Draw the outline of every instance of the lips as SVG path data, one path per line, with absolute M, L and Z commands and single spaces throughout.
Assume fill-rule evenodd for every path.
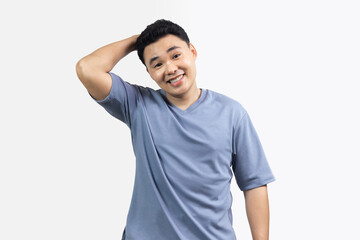
M 180 74 L 182 75 L 177 75 L 177 76 L 166 81 L 168 83 L 172 83 L 176 82 L 181 79 L 184 74 Z
M 173 87 L 174 87 L 178 86 L 182 84 L 185 77 L 185 74 L 183 74 L 178 76 L 175 78 L 170 79 L 172 80 L 167 81 L 167 85 L 168 84 Z
M 178 75 L 178 76 L 167 81 L 167 83 L 173 84 L 174 83 L 178 82 L 178 81 L 182 79 L 180 78 L 182 78 L 184 74 L 180 74 L 182 75 Z

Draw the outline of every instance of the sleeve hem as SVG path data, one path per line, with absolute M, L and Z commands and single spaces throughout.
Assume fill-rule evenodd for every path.
M 93 97 L 88 91 L 88 93 L 92 99 L 98 103 L 105 103 L 109 101 L 110 101 L 111 96 L 113 91 L 115 82 L 113 76 L 114 78 L 113 73 L 109 72 L 108 74 L 111 76 L 112 82 L 112 86 L 111 86 L 109 94 L 102 100 L 98 100 Z
M 265 180 L 258 180 L 253 182 L 242 188 L 241 187 L 241 191 L 245 191 L 253 189 L 267 184 L 275 181 L 276 179 L 277 178 L 273 177 Z

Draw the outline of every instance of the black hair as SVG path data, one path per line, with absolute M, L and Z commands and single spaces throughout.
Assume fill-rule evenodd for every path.
M 143 64 L 145 65 L 144 59 L 144 55 L 143 57 L 145 47 L 152 43 L 169 34 L 175 35 L 187 43 L 188 46 L 190 46 L 190 41 L 187 34 L 184 29 L 180 26 L 168 20 L 160 19 L 151 24 L 147 26 L 145 30 L 141 32 L 139 36 L 136 41 L 136 47 L 138 55 Z

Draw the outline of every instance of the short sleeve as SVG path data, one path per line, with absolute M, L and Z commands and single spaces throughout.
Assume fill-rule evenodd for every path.
M 275 178 L 271 170 L 258 136 L 247 112 L 234 124 L 233 135 L 233 151 L 232 168 L 239 188 L 243 191 L 252 189 L 269 183 L 275 180 Z
M 122 79 L 122 78 L 115 74 L 110 72 L 112 80 L 112 84 L 110 92 L 106 98 L 102 100 L 97 100 L 90 95 L 96 102 L 100 105 L 109 113 L 116 118 L 128 125 L 128 127 L 131 127 L 131 115 L 135 108 L 136 108 L 138 95 L 139 95 L 138 86 L 127 82 Z

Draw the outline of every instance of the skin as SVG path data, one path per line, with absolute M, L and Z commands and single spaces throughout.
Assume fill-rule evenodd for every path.
M 147 71 L 153 80 L 157 83 L 160 88 L 164 90 L 169 101 L 179 108 L 183 110 L 187 109 L 192 104 L 200 97 L 201 91 L 197 86 L 195 79 L 196 79 L 196 68 L 195 61 L 197 57 L 197 53 L 195 48 L 191 43 L 189 47 L 187 43 L 176 36 L 172 35 L 168 35 L 161 38 L 157 41 L 145 47 L 144 52 L 144 58 Z M 184 76 L 176 85 L 172 86 L 168 81 L 182 75 Z
M 76 65 L 76 72 L 80 80 L 85 87 L 91 95 L 93 97 L 97 100 L 103 100 L 109 94 L 112 85 L 112 81 L 111 77 L 109 73 L 117 63 L 131 52 L 135 50 L 135 46 L 136 40 L 139 35 L 134 35 L 130 37 L 110 44 L 109 44 L 98 49 L 86 56 L 79 60 Z
M 191 43 L 189 47 L 184 41 L 173 35 L 168 35 L 145 47 L 144 52 L 144 58 L 147 71 L 152 79 L 164 90 L 169 101 L 179 108 L 185 110 L 199 98 L 201 91 L 196 84 L 196 68 L 195 61 L 197 57 L 197 53 L 195 48 Z M 103 100 L 110 92 L 112 81 L 111 76 L 108 74 L 119 61 L 131 52 L 135 50 L 135 44 L 138 34 L 130 37 L 107 45 L 96 50 L 90 54 L 80 59 L 76 65 L 76 72 L 80 80 L 91 95 L 97 100 Z M 267 185 L 245 191 L 244 193 L 247 215 L 252 234 L 253 240 L 269 240 L 269 209 Z M 184 73 L 184 78 L 176 86 L 172 86 L 166 82 L 176 77 Z M 158 58 L 150 64 L 150 60 L 158 56 Z
M 260 187 L 245 191 L 244 192 L 247 216 L 251 231 L 253 240 L 269 240 L 269 205 L 267 187 L 266 185 Z

